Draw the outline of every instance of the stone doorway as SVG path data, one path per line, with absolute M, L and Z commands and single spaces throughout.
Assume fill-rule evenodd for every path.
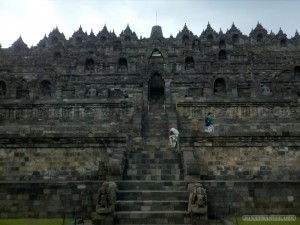
M 160 74 L 156 73 L 149 79 L 148 84 L 148 99 L 150 104 L 152 105 L 154 104 L 159 105 L 163 105 L 165 100 L 165 84 L 164 80 L 161 76 Z

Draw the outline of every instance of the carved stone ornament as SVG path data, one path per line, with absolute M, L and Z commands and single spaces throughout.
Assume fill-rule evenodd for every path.
M 107 215 L 113 213 L 115 210 L 116 198 L 116 192 L 118 188 L 117 187 L 116 183 L 112 182 L 104 182 L 100 188 L 99 188 L 97 196 L 97 201 L 95 217 L 100 216 Z
M 188 212 L 190 212 L 194 214 L 202 215 L 206 215 L 207 213 L 207 200 L 206 189 L 199 183 L 189 184 L 190 193 L 189 198 L 188 208 Z

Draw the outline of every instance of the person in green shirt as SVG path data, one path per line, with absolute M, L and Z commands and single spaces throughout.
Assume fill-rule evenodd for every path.
M 214 116 L 210 111 L 207 115 L 206 119 L 205 120 L 205 125 L 207 128 L 206 127 L 205 131 L 210 133 L 213 132 L 214 132 Z

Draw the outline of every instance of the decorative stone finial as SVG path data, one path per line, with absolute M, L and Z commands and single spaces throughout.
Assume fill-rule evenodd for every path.
M 155 25 L 157 26 L 153 26 L 151 32 L 150 38 L 163 38 L 163 35 L 161 26 Z

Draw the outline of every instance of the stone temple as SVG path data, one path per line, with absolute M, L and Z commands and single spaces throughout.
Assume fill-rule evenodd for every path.
M 207 218 L 224 218 L 229 214 L 248 215 L 300 215 L 300 36 L 298 32 L 290 38 L 280 29 L 277 34 L 267 31 L 259 22 L 249 35 L 244 35 L 234 24 L 225 32 L 216 32 L 209 23 L 200 35 L 196 35 L 185 25 L 177 35 L 165 39 L 161 26 L 153 26 L 149 38 L 140 38 L 128 26 L 118 36 L 105 27 L 96 34 L 83 32 L 81 27 L 68 39 L 56 27 L 35 46 L 28 48 L 21 37 L 8 48 L 0 48 L 0 218 L 60 218 L 75 212 L 85 218 L 94 218 L 93 224 L 207 224 Z M 169 125 L 175 126 L 179 131 L 179 144 L 176 150 L 168 148 Z M 208 112 L 215 113 L 217 125 L 213 134 L 205 132 L 204 120 Z

